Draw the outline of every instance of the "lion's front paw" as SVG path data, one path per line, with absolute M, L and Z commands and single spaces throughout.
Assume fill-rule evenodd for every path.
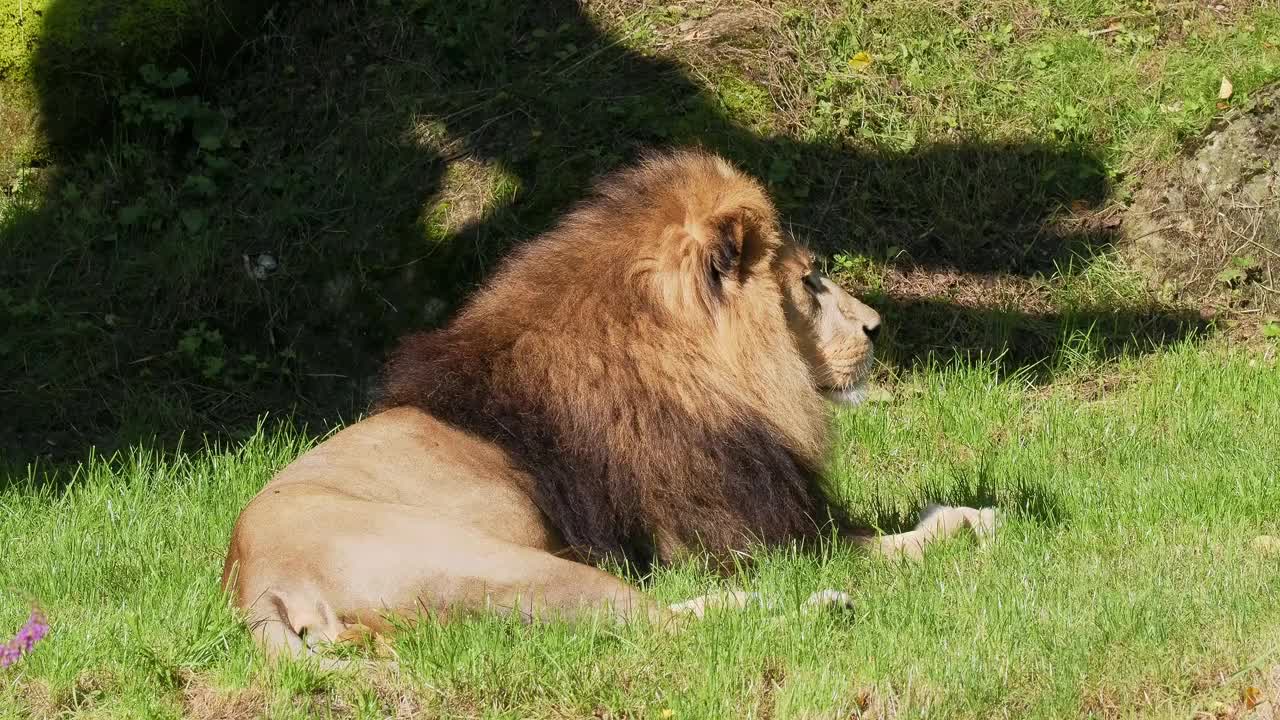
M 969 522 L 969 526 L 980 543 L 984 544 L 994 538 L 998 529 L 1004 522 L 1003 514 L 993 507 L 986 507 L 975 511 Z
M 995 507 L 974 508 L 965 506 L 949 506 L 931 505 L 926 509 L 915 529 L 926 535 L 930 540 L 950 537 L 961 533 L 966 530 L 970 531 L 979 541 L 984 542 L 994 536 L 1004 518 Z
M 900 534 L 880 536 L 876 541 L 875 550 L 884 557 L 913 560 L 922 560 L 928 546 L 938 541 L 968 532 L 973 535 L 980 545 L 985 545 L 993 538 L 1003 519 L 1001 514 L 994 507 L 978 508 L 955 506 L 931 505 L 926 508 L 914 529 Z
M 729 590 L 712 593 L 669 605 L 667 611 L 679 615 L 687 615 L 702 619 L 708 610 L 725 608 L 732 609 L 742 609 L 753 603 L 759 603 L 767 608 L 771 606 L 759 593 L 736 590 Z
M 822 611 L 828 609 L 836 609 L 845 610 L 854 608 L 854 600 L 849 594 L 831 589 L 826 589 L 814 593 L 804 602 L 801 608 L 801 612 L 807 614 Z

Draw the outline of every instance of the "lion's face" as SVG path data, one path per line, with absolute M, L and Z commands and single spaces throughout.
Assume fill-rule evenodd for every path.
M 821 272 L 810 253 L 804 248 L 792 244 L 785 247 L 779 258 L 780 285 L 785 289 L 788 321 L 799 348 L 809 363 L 817 385 L 827 398 L 838 404 L 856 405 L 865 398 L 867 381 L 872 367 L 874 343 L 882 322 L 878 313 L 848 293 Z
M 782 331 L 790 335 L 799 354 L 791 368 L 798 370 L 803 360 L 814 389 L 836 404 L 853 405 L 864 399 L 881 317 L 820 272 L 810 251 L 781 230 L 776 209 L 761 185 L 719 157 L 702 154 L 677 154 L 654 160 L 626 176 L 629 182 L 608 190 L 619 207 L 590 232 L 619 238 L 616 255 L 604 254 L 624 274 L 614 284 L 626 286 L 641 277 L 646 295 L 664 310 L 664 317 L 684 327 L 680 340 L 705 332 L 703 323 L 709 319 L 724 356 L 757 370 L 752 382 L 758 386 L 773 371 L 775 380 L 791 372 L 780 365 L 766 372 L 765 363 L 782 363 L 774 337 Z M 637 227 L 631 232 L 616 232 L 619 217 L 628 217 Z M 593 263 L 589 265 L 594 284 L 609 271 Z M 769 393 L 787 394 L 786 383 L 769 382 Z M 616 256 L 632 257 L 631 263 L 616 263 Z M 771 411 L 778 412 L 776 397 L 770 397 Z M 691 307 L 704 309 L 707 313 L 690 312 Z

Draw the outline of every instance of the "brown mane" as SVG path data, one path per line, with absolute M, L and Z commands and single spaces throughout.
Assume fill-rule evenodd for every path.
M 758 542 L 773 544 L 816 539 L 833 520 L 844 530 L 850 524 L 832 502 L 820 474 L 827 443 L 827 410 L 786 322 L 786 299 L 779 282 L 791 246 L 779 236 L 775 210 L 758 184 L 711 155 L 684 152 L 651 157 L 639 166 L 604 179 L 594 197 L 577 207 L 556 227 L 513 253 L 491 280 L 446 328 L 405 338 L 389 360 L 376 412 L 403 405 L 419 407 L 438 419 L 500 445 L 536 482 L 534 501 L 571 547 L 594 560 L 606 558 L 644 568 L 655 562 L 669 562 L 687 550 L 703 549 L 722 558 Z

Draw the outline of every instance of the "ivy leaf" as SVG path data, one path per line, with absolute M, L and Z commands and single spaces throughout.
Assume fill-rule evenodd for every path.
M 163 76 L 159 70 L 154 64 L 148 63 L 140 67 L 140 74 L 145 82 L 150 85 L 159 87 L 164 81 Z
M 203 150 L 212 152 L 221 148 L 227 131 L 227 119 L 217 111 L 205 109 L 193 112 L 192 123 L 192 135 Z
M 216 356 L 208 356 L 203 359 L 202 375 L 208 379 L 213 379 L 220 375 L 225 365 L 225 361 L 222 357 Z
M 1228 266 L 1221 271 L 1216 277 L 1218 281 L 1225 285 L 1232 286 L 1246 281 L 1252 272 L 1258 268 L 1258 261 L 1253 256 L 1233 257 Z
M 147 212 L 145 205 L 138 203 L 123 207 L 119 212 L 119 220 L 122 225 L 127 226 L 134 225 L 144 218 Z
M 190 208 L 181 211 L 180 216 L 182 221 L 188 232 L 194 234 L 205 227 L 207 219 L 204 212 L 195 208 Z
M 182 86 L 186 84 L 190 81 L 190 75 L 186 69 L 179 67 L 170 73 L 163 82 L 163 86 L 167 89 L 174 89 Z
M 1217 274 L 1216 279 L 1221 283 L 1230 286 L 1243 281 L 1245 277 L 1245 272 L 1241 269 L 1233 266 L 1229 266 Z
M 213 180 L 207 176 L 200 174 L 193 174 L 186 177 L 184 188 L 190 190 L 196 194 L 207 197 L 215 195 L 217 187 Z

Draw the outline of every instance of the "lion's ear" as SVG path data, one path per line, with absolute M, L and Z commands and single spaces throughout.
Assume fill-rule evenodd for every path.
M 753 263 L 753 258 L 758 253 L 759 221 L 756 215 L 747 208 L 737 208 L 709 217 L 706 223 L 709 231 L 708 244 L 706 248 L 707 268 L 712 290 L 719 294 L 728 283 L 743 281 Z

